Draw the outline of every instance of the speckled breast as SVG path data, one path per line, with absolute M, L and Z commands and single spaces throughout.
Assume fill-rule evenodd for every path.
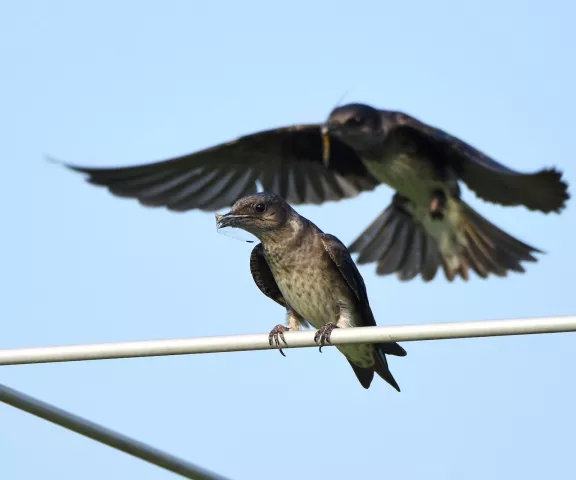
M 326 269 L 321 266 L 322 259 L 315 255 L 308 255 L 303 251 L 296 251 L 279 254 L 267 254 L 267 260 L 280 290 L 285 299 L 292 308 L 315 327 L 319 328 L 330 321 L 336 321 L 338 317 L 337 304 L 333 298 L 328 279 L 324 274 Z

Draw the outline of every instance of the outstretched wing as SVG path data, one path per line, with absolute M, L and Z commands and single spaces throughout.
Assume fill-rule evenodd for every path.
M 332 139 L 330 167 L 326 168 L 322 161 L 322 140 L 319 124 L 291 126 L 259 132 L 191 154 L 159 162 L 131 167 L 111 168 L 89 168 L 67 165 L 71 169 L 88 175 L 88 181 L 93 184 L 107 187 L 110 192 L 118 196 L 136 198 L 145 206 L 164 207 L 174 211 L 185 211 L 193 209 L 212 211 L 229 206 L 242 196 L 257 193 L 257 180 L 265 191 L 278 194 L 291 204 L 316 203 L 353 197 L 364 191 L 374 189 L 379 183 L 368 171 L 353 149 L 336 139 Z
M 252 251 L 250 258 L 250 269 L 254 280 L 260 291 L 280 305 L 286 308 L 287 305 L 270 269 L 270 268 L 263 254 L 263 247 L 260 242 Z
M 554 169 L 544 169 L 534 173 L 522 173 L 506 167 L 470 145 L 440 129 L 428 125 L 408 115 L 398 112 L 384 112 L 384 117 L 392 128 L 406 128 L 412 130 L 420 141 L 422 148 L 426 148 L 438 163 L 450 166 L 464 183 L 483 200 L 507 206 L 523 205 L 530 210 L 537 210 L 547 213 L 553 211 L 560 212 L 569 196 L 566 183 L 561 180 L 562 173 Z
M 324 248 L 348 285 L 357 298 L 363 310 L 362 320 L 365 326 L 377 326 L 370 307 L 365 284 L 361 275 L 349 252 L 343 243 L 339 239 L 332 235 L 323 233 L 321 237 Z M 393 342 L 391 343 L 381 343 L 375 344 L 381 349 L 383 353 L 399 356 L 407 356 L 406 351 L 398 344 Z

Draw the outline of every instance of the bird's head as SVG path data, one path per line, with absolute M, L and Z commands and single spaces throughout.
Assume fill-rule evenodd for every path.
M 327 166 L 329 162 L 329 140 L 330 136 L 334 136 L 359 152 L 369 149 L 376 143 L 381 142 L 382 132 L 382 119 L 379 111 L 371 106 L 360 104 L 348 104 L 336 108 L 332 111 L 322 128 L 323 141 L 324 147 L 324 162 Z
M 267 193 L 258 193 L 250 196 L 243 197 L 236 201 L 229 212 L 223 215 L 216 214 L 217 227 L 218 229 L 227 227 L 238 228 L 242 229 L 254 235 L 260 239 L 267 234 L 275 231 L 286 225 L 290 218 L 293 209 L 281 198 L 275 194 Z

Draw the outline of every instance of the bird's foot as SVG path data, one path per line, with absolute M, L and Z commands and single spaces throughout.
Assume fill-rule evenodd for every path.
M 286 356 L 283 352 L 281 347 L 280 340 L 287 346 L 284 336 L 284 332 L 291 330 L 288 327 L 278 324 L 271 331 L 269 335 L 269 342 L 270 346 L 276 346 L 281 354 L 285 357 Z
M 322 352 L 322 347 L 327 344 L 331 344 L 330 338 L 331 334 L 334 329 L 339 328 L 335 323 L 329 322 L 319 329 L 315 335 L 314 340 L 319 346 L 319 351 Z
M 429 212 L 432 218 L 440 220 L 444 218 L 445 209 L 446 205 L 446 197 L 443 191 L 435 191 L 430 202 L 429 208 Z

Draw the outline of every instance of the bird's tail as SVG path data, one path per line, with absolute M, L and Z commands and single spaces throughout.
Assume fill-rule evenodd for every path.
M 436 239 L 428 233 L 422 224 L 414 218 L 404 206 L 401 200 L 395 197 L 392 203 L 353 243 L 349 248 L 351 253 L 359 253 L 357 264 L 377 262 L 377 275 L 385 275 L 396 273 L 399 279 L 403 281 L 410 280 L 420 274 L 425 281 L 432 281 L 441 265 L 448 280 L 452 281 L 458 275 L 468 281 L 470 268 L 484 279 L 491 273 L 498 276 L 506 276 L 508 271 L 525 272 L 520 262 L 525 261 L 535 262 L 536 258 L 531 254 L 540 251 L 514 238 L 491 223 L 462 201 L 454 202 L 453 206 L 458 209 L 458 225 L 450 225 L 448 218 L 435 220 L 430 222 L 444 222 L 442 235 L 446 235 L 447 241 L 440 250 Z
M 408 281 L 420 274 L 425 281 L 429 281 L 434 278 L 439 267 L 443 262 L 435 240 L 427 234 L 422 225 L 416 222 L 410 213 L 404 207 L 400 197 L 395 195 L 391 203 L 374 221 L 348 248 L 351 253 L 359 253 L 357 264 L 363 264 L 377 262 L 377 275 L 385 275 L 396 273 L 400 280 Z
M 443 265 L 447 279 L 452 280 L 458 273 L 467 281 L 469 267 L 483 278 L 487 278 L 490 273 L 503 277 L 507 275 L 508 271 L 525 272 L 524 268 L 520 263 L 524 261 L 534 262 L 538 260 L 531 254 L 543 252 L 513 237 L 494 225 L 464 202 L 460 200 L 461 218 L 460 230 L 464 238 L 460 243 L 459 262 L 459 268 L 450 269 L 447 260 Z
M 384 380 L 399 392 L 400 392 L 400 388 L 389 369 L 387 361 L 383 347 L 390 344 L 376 344 L 374 347 L 374 356 L 375 360 L 374 371 Z M 404 354 L 403 357 L 406 353 L 404 350 Z M 403 348 L 401 347 L 398 345 L 399 348 Z
M 383 379 L 399 392 L 400 392 L 400 388 L 396 381 L 389 370 L 385 354 L 388 354 L 398 356 L 406 356 L 406 352 L 398 343 L 380 343 L 374 345 L 374 351 L 375 365 L 370 368 L 366 368 L 360 367 L 348 360 L 354 371 L 358 379 L 364 388 L 368 389 L 373 379 L 375 372 Z
M 370 386 L 374 376 L 374 368 L 365 368 L 357 366 L 348 359 L 349 362 L 357 378 L 361 384 L 367 390 Z

